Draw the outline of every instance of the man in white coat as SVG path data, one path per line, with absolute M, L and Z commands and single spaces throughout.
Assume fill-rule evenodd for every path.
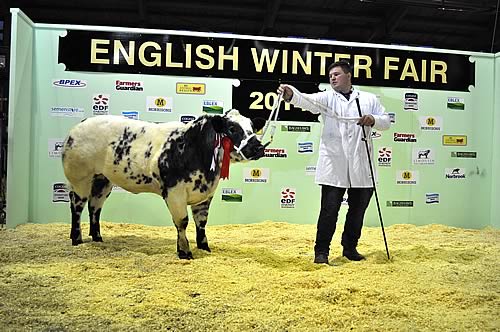
M 374 94 L 360 91 L 352 87 L 351 79 L 353 70 L 347 61 L 339 61 L 330 65 L 328 69 L 330 83 L 333 90 L 310 94 L 303 94 L 291 85 L 280 85 L 277 93 L 282 93 L 284 100 L 315 114 L 321 114 L 323 126 L 321 138 L 315 179 L 316 183 L 322 186 L 321 195 L 321 208 L 318 220 L 315 247 L 315 263 L 328 264 L 328 259 L 331 241 L 336 228 L 338 214 L 344 194 L 347 188 L 349 206 L 342 236 L 343 255 L 350 260 L 360 261 L 366 258 L 356 250 L 361 233 L 365 211 L 369 204 L 374 189 L 363 134 L 362 126 L 364 126 L 368 141 L 370 155 L 373 159 L 373 146 L 370 138 L 372 127 L 378 130 L 387 130 L 390 126 L 390 118 Z M 359 98 L 361 117 L 355 100 Z

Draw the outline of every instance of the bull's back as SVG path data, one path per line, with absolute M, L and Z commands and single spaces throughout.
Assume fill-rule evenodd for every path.
M 132 192 L 157 192 L 157 185 L 153 184 L 152 174 L 157 167 L 155 157 L 171 131 L 177 129 L 179 124 L 158 124 L 135 120 L 131 120 L 123 117 L 109 115 L 90 118 L 75 126 L 70 132 L 64 146 L 64 154 L 63 163 L 66 176 L 70 182 L 97 174 L 103 174 L 112 182 Z

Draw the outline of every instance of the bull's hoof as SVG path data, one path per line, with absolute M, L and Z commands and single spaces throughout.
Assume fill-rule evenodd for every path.
M 83 241 L 80 237 L 80 239 L 72 239 L 72 245 L 75 246 L 76 246 L 83 243 Z
M 208 245 L 208 243 L 204 242 L 206 243 L 199 243 L 197 244 L 197 248 L 200 249 L 210 252 L 211 252 L 211 250 Z
M 193 259 L 192 253 L 190 251 L 186 253 L 187 252 L 182 251 L 178 251 L 178 255 L 179 259 L 186 259 L 188 260 Z
M 101 236 L 92 236 L 92 241 L 97 242 L 103 242 L 103 240 Z

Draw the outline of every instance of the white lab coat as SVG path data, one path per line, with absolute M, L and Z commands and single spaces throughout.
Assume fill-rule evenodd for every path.
M 373 187 L 363 135 L 362 127 L 357 125 L 357 121 L 339 120 L 338 117 L 359 118 L 355 97 L 359 98 L 360 106 L 362 115 L 370 114 L 375 118 L 374 130 L 387 130 L 390 126 L 390 118 L 374 94 L 354 89 L 349 101 L 341 94 L 333 90 L 311 94 L 303 94 L 290 85 L 294 93 L 290 103 L 316 114 L 321 114 L 323 126 L 319 150 L 319 155 L 316 172 L 315 183 L 322 185 L 327 185 L 345 188 L 362 188 Z M 371 135 L 371 127 L 365 126 L 373 169 L 376 178 L 376 170 L 373 161 L 374 156 Z

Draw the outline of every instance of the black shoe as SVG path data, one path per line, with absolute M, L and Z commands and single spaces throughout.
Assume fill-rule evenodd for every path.
M 315 255 L 314 263 L 319 264 L 329 264 L 328 257 L 328 255 L 320 253 Z
M 365 260 L 365 257 L 362 255 L 354 248 L 355 249 L 344 249 L 342 255 L 348 259 L 352 261 L 358 261 Z

